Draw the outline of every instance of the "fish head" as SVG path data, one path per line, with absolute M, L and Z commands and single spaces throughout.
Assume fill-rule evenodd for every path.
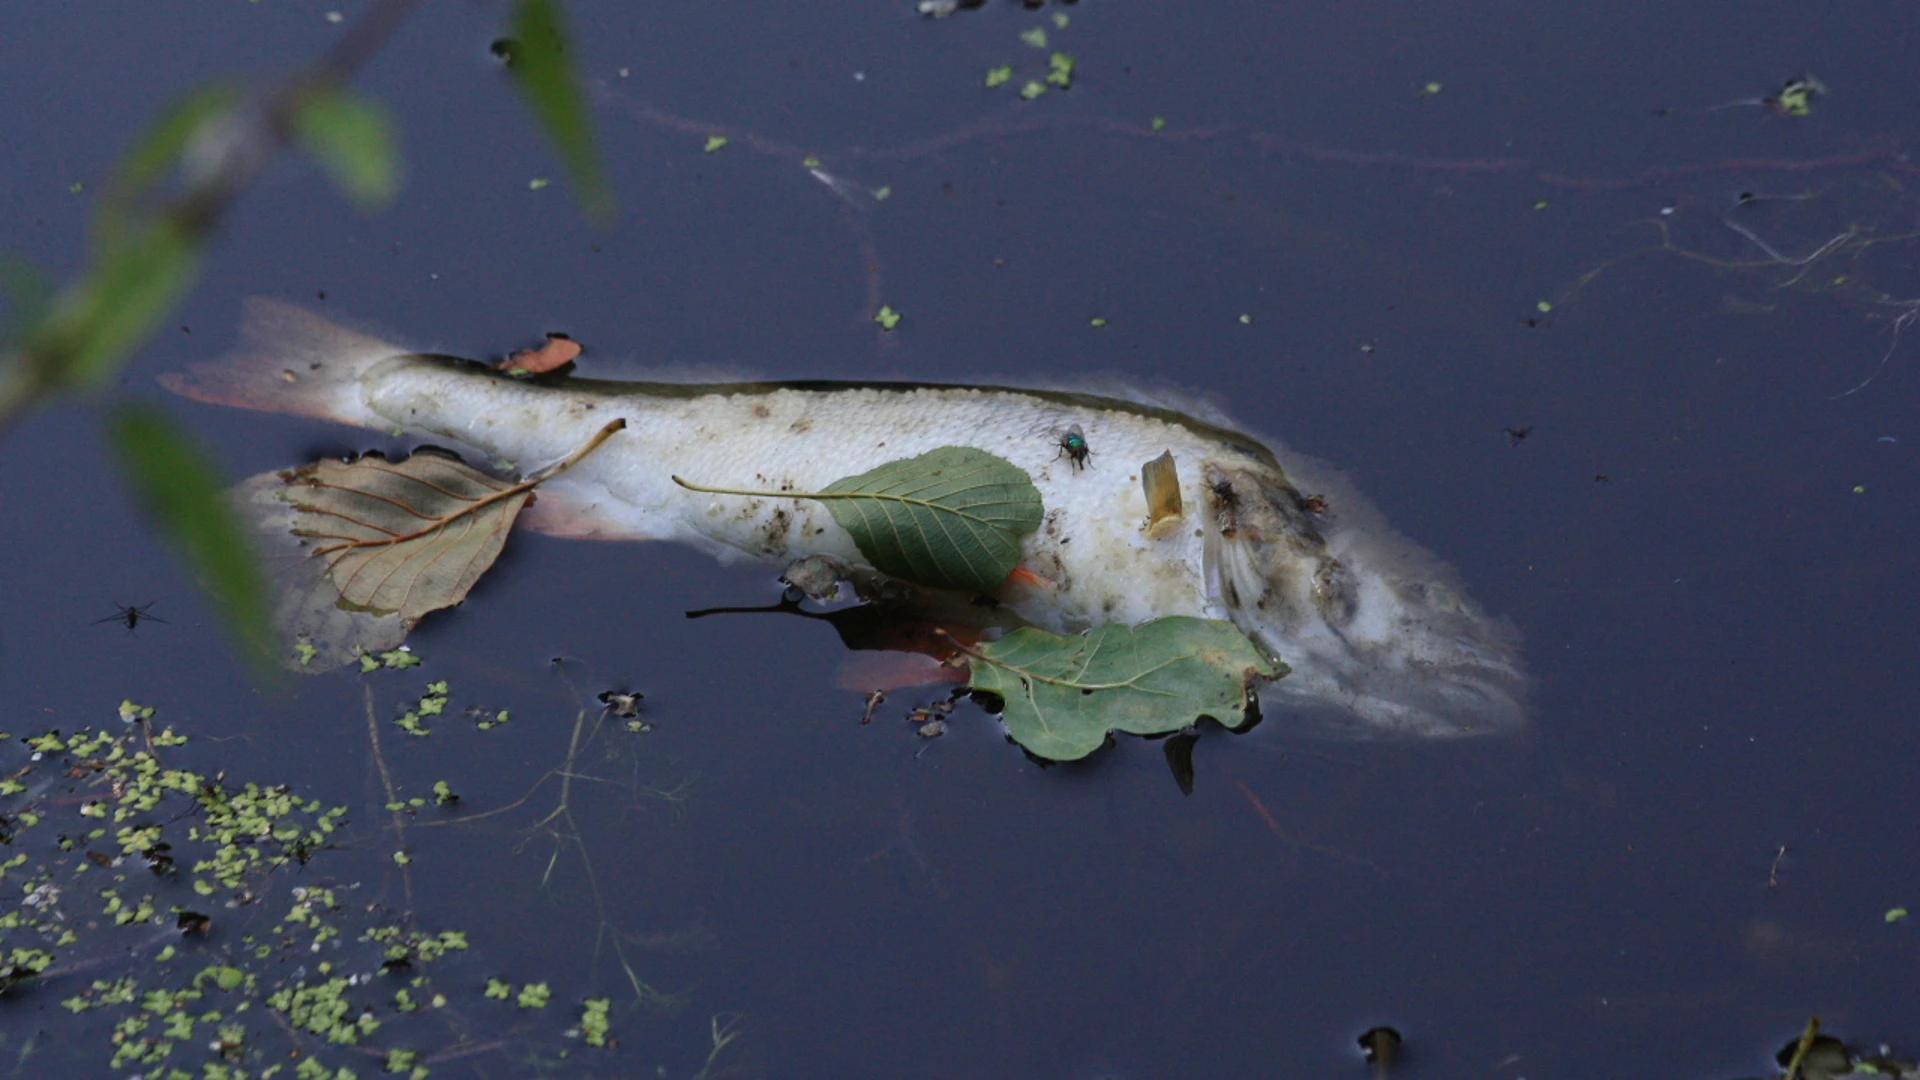
M 1383 521 L 1364 522 L 1371 510 L 1343 498 L 1331 513 L 1320 497 L 1303 497 L 1279 470 L 1259 464 L 1207 462 L 1203 470 L 1206 500 L 1205 569 L 1209 594 L 1245 634 L 1292 670 L 1261 694 L 1271 713 L 1277 704 L 1291 728 L 1304 725 L 1333 735 L 1406 735 L 1448 737 L 1511 731 L 1524 723 L 1527 683 L 1519 656 L 1517 631 L 1477 608 L 1441 561 L 1388 529 Z

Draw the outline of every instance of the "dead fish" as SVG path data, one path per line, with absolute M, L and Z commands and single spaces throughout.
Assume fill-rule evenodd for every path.
M 1351 731 L 1446 736 L 1512 730 L 1524 721 L 1526 684 L 1514 631 L 1479 610 L 1439 560 L 1387 528 L 1355 493 L 1340 494 L 1337 514 L 1321 516 L 1268 445 L 1217 420 L 1151 402 L 1072 391 L 967 385 L 807 381 L 686 384 L 569 378 L 551 385 L 514 379 L 469 360 L 405 350 L 285 303 L 248 301 L 239 348 L 226 358 L 161 377 L 166 388 L 199 401 L 313 417 L 459 447 L 527 474 L 566 455 L 616 417 L 627 427 L 566 473 L 544 484 L 520 523 L 555 535 L 610 540 L 665 540 L 693 545 L 729 562 L 743 558 L 786 563 L 816 555 L 867 566 L 852 538 L 819 502 L 787 496 L 948 445 L 985 449 L 1026 471 L 1044 498 L 1046 522 L 1022 541 L 1020 567 L 993 595 L 1026 620 L 1057 632 L 1178 615 L 1229 619 L 1293 672 L 1262 692 L 1265 709 Z M 1076 428 L 1111 462 L 1150 462 L 1169 451 L 1176 462 L 1183 527 L 1150 529 L 1151 511 L 1137 469 L 1081 469 L 1033 432 Z M 698 484 L 765 491 L 754 498 L 697 493 L 674 483 L 675 474 Z

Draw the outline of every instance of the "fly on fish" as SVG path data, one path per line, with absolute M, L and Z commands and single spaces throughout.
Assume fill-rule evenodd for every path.
M 1091 456 L 1091 452 L 1080 424 L 1072 424 L 1055 434 L 1059 448 L 1058 457 L 1065 457 L 1076 471 L 1086 466 Z
M 1508 731 L 1523 723 L 1526 683 L 1513 630 L 1476 607 L 1440 560 L 1390 530 L 1356 493 L 1340 490 L 1329 511 L 1301 493 L 1338 487 L 1309 462 L 1287 459 L 1203 407 L 1070 390 L 910 383 L 785 382 L 685 383 L 515 379 L 473 361 L 407 350 L 283 303 L 248 302 L 239 350 L 220 360 L 161 378 L 169 389 L 199 401 L 319 418 L 453 447 L 517 475 L 550 473 L 518 524 L 565 537 L 680 541 L 729 561 L 749 559 L 789 565 L 818 555 L 872 576 L 875 566 L 824 503 L 787 493 L 819 493 L 897 462 L 955 448 L 980 451 L 1028 476 L 1045 509 L 1018 539 L 1014 571 L 981 592 L 1030 624 L 1059 634 L 1180 615 L 1228 621 L 1292 672 L 1261 692 L 1264 714 L 1288 728 L 1446 736 Z M 1102 460 L 1139 463 L 1135 468 L 1087 469 L 1087 430 L 1097 433 Z

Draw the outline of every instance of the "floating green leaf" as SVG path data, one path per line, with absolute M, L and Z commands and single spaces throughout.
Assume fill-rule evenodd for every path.
M 824 501 L 836 522 L 851 534 L 855 543 L 875 569 L 896 578 L 924 586 L 985 592 L 998 588 L 1018 562 L 1020 537 L 1039 527 L 1043 512 L 1041 497 L 1027 473 L 998 456 L 973 448 L 948 446 L 836 481 L 819 493 L 760 492 L 700 486 L 673 476 L 674 482 L 690 490 L 718 494 L 810 499 Z
M 366 98 L 328 87 L 309 92 L 300 102 L 294 117 L 295 132 L 309 151 L 328 169 L 341 191 L 363 207 L 380 207 L 390 202 L 398 189 L 400 165 L 391 122 L 384 110 Z
M 566 54 L 566 40 L 558 6 L 550 0 L 521 0 L 515 5 L 511 21 L 513 40 L 507 52 L 509 71 L 555 147 L 574 184 L 584 211 L 592 218 L 603 220 L 611 216 L 614 201 L 595 154 L 589 117 L 572 64 Z
M 726 146 L 729 141 L 728 136 L 716 135 L 708 135 L 703 146 L 703 150 L 708 153 L 713 153 Z
M 901 319 L 901 315 L 889 306 L 883 305 L 875 315 L 874 321 L 881 326 L 883 330 L 891 331 L 897 326 Z
M 987 73 L 984 82 L 985 87 L 990 88 L 1002 85 L 1010 81 L 1012 77 L 1012 65 L 1002 65 L 990 69 Z
M 1081 635 L 1065 636 L 1025 627 L 976 649 L 961 647 L 969 658 L 970 690 L 992 693 L 1004 702 L 1001 718 L 1011 736 L 1035 755 L 1052 760 L 1078 760 L 1101 746 L 1111 730 L 1150 736 L 1176 731 L 1207 715 L 1232 728 L 1244 724 L 1253 682 L 1282 676 L 1287 669 L 1264 658 L 1247 637 L 1229 622 L 1180 616 L 1153 620 L 1134 628 L 1108 624 Z
M 205 584 L 244 652 L 264 668 L 272 646 L 264 589 L 242 529 L 227 502 L 213 466 L 169 419 L 153 409 L 123 406 L 109 417 L 110 441 L 124 477 Z

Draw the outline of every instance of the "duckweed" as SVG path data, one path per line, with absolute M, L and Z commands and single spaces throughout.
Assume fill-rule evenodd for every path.
M 0 815 L 0 877 L 12 902 L 0 906 L 0 1010 L 35 985 L 57 992 L 83 1062 L 97 1032 L 98 1066 L 155 1080 L 349 1080 L 373 1068 L 424 1079 L 436 1046 L 462 1045 L 472 1017 L 456 1015 L 494 998 L 524 1010 L 540 1010 L 552 999 L 549 984 L 488 981 L 483 995 L 472 972 L 444 968 L 470 951 L 466 933 L 382 922 L 380 906 L 353 897 L 359 886 L 327 876 L 308 864 L 341 843 L 349 811 L 284 785 L 239 782 L 169 760 L 189 739 L 169 728 L 153 729 L 154 708 L 126 701 L 112 729 L 48 730 L 13 740 L 0 733 L 0 790 L 17 809 Z M 574 1032 L 592 1047 L 608 1046 L 607 999 L 594 999 Z M 434 716 L 446 705 L 446 683 L 429 683 L 419 713 Z M 445 806 L 459 799 L 445 779 L 432 785 L 432 802 Z

